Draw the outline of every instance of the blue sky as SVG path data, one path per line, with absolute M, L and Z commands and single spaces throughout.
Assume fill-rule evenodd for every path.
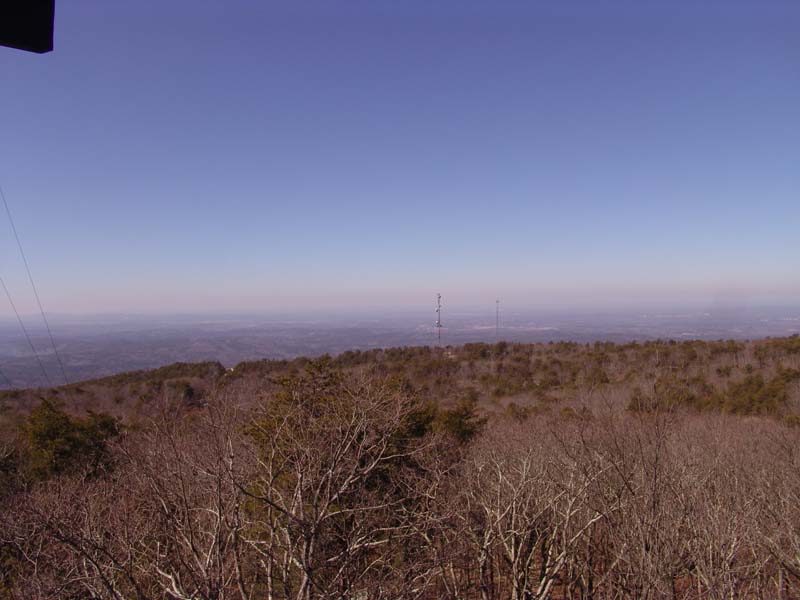
M 389 307 L 425 305 L 440 290 L 453 305 L 480 306 L 499 296 L 510 306 L 624 306 L 636 304 L 791 303 L 800 295 L 800 197 L 800 2 L 605 2 L 334 1 L 306 2 L 143 0 L 137 2 L 70 0 L 57 3 L 55 52 L 41 56 L 0 48 L 0 182 L 10 202 L 46 307 L 51 312 L 180 311 L 333 308 L 354 304 Z M 0 269 L 25 313 L 35 308 L 4 220 L 0 219 Z

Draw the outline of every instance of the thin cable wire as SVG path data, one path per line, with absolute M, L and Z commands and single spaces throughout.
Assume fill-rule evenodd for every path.
M 29 344 L 29 345 L 37 360 L 44 376 L 49 386 L 52 386 L 51 381 L 37 352 L 30 336 L 18 311 L 15 305 L 8 289 L 2 277 L 0 277 L 0 284 L 5 292 L 6 296 Z
M 0 377 L 9 387 L 13 388 L 13 384 L 12 384 L 10 379 L 0 368 Z
M 53 350 L 58 362 L 65 384 L 67 384 L 68 380 L 62 360 L 56 346 L 53 335 L 41 303 L 37 289 L 35 285 L 27 259 L 11 214 L 6 197 L 0 185 L 0 197 L 2 200 L 21 256 L 44 324 L 48 334 Z

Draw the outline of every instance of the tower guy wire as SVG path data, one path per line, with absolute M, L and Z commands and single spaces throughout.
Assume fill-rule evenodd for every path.
M 57 349 L 51 329 L 44 310 L 22 245 L 4 192 L 0 185 L 0 193 L 5 209 L 10 224 L 33 292 L 38 308 L 44 324 L 55 355 L 60 368 L 64 383 L 68 383 L 68 380 L 63 362 Z
M 12 384 L 10 379 L 1 368 L 0 370 L 0 381 L 4 382 L 8 387 L 13 387 L 13 384 Z
M 52 385 L 51 381 L 40 357 L 36 350 L 31 338 L 18 311 L 9 291 L 2 277 L 0 277 L 0 286 L 2 286 L 10 305 L 15 315 L 33 353 L 40 367 L 48 386 Z

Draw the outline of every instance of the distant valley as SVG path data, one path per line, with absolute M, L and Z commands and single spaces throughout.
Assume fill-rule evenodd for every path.
M 244 361 L 291 358 L 390 347 L 436 345 L 433 309 L 390 314 L 340 315 L 291 315 L 263 314 L 166 316 L 118 315 L 87 317 L 52 317 L 54 334 L 70 383 L 133 370 L 150 369 L 177 362 L 215 361 L 228 368 Z M 780 308 L 656 310 L 606 313 L 502 310 L 499 329 L 493 307 L 486 311 L 470 310 L 445 312 L 443 316 L 442 344 L 455 346 L 473 342 L 493 342 L 497 339 L 527 343 L 557 341 L 591 342 L 598 341 L 624 342 L 664 339 L 685 340 L 754 339 L 792 335 L 800 331 L 800 308 Z M 0 368 L 7 379 L 0 382 L 0 390 L 63 384 L 59 368 L 44 330 L 36 328 L 35 318 L 25 321 L 48 378 L 45 377 L 16 321 L 0 321 Z

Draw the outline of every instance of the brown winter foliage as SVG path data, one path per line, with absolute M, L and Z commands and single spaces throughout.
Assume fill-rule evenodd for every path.
M 207 366 L 190 381 L 179 366 L 156 388 L 144 373 L 120 377 L 114 385 L 154 386 L 151 397 L 115 416 L 76 410 L 66 390 L 39 392 L 45 400 L 8 414 L 0 449 L 0 598 L 207 599 L 423 599 L 800 598 L 800 429 L 796 425 L 800 341 L 789 338 L 749 343 L 546 345 L 477 345 L 448 349 L 397 349 L 286 363 L 250 363 L 209 379 Z

